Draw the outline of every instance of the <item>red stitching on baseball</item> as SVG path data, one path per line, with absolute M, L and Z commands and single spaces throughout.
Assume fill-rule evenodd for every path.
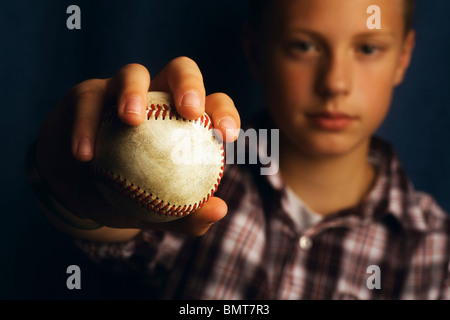
M 147 121 L 154 116 L 154 119 L 157 120 L 160 116 L 164 120 L 167 116 L 171 121 L 174 117 L 175 120 L 179 120 L 192 122 L 192 121 L 193 120 L 187 120 L 179 115 L 174 108 L 170 105 L 162 104 L 151 104 L 146 107 L 147 117 Z M 117 113 L 117 108 L 111 108 L 102 113 L 102 120 L 106 122 L 111 122 L 120 121 Z M 200 118 L 194 121 L 193 122 L 198 124 L 202 125 L 206 128 L 211 129 L 213 128 L 211 119 L 207 114 L 203 114 Z
M 149 120 L 154 114 L 154 119 L 157 120 L 161 116 L 163 121 L 168 115 L 169 119 L 175 118 L 175 120 L 179 120 L 192 122 L 191 120 L 187 120 L 179 115 L 173 107 L 165 104 L 161 105 L 157 104 L 152 104 L 146 107 L 147 113 L 147 119 Z M 202 125 L 206 128 L 211 129 L 213 128 L 211 119 L 207 114 L 203 114 L 201 117 L 193 121 L 195 123 Z
M 127 179 L 119 176 L 115 177 L 113 173 L 102 169 L 101 167 L 97 166 L 94 170 L 94 178 L 98 181 L 115 190 L 120 194 L 134 201 L 142 207 L 161 215 L 172 216 L 186 216 L 196 211 L 203 206 L 206 202 L 217 190 L 218 185 L 214 185 L 214 187 L 207 196 L 207 198 L 188 206 L 186 205 L 172 205 L 169 203 L 165 204 L 164 200 L 159 200 L 159 198 L 135 185 L 127 181 Z

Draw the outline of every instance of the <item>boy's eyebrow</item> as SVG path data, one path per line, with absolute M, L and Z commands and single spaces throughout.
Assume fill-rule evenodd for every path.
M 393 32 L 380 30 L 374 30 L 372 31 L 362 32 L 355 35 L 353 38 L 355 38 L 384 37 L 395 38 L 397 33 Z M 304 28 L 296 28 L 292 30 L 297 33 L 304 33 L 316 38 L 323 39 L 327 38 L 326 37 L 320 33 L 313 30 L 308 29 Z
M 355 38 L 360 38 L 377 37 L 386 37 L 395 38 L 397 33 L 391 32 L 377 30 L 375 31 L 364 32 L 356 35 Z

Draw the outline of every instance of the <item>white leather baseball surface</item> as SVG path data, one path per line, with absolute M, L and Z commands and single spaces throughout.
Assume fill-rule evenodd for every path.
M 224 153 L 223 144 L 214 136 L 211 120 L 207 114 L 194 121 L 184 119 L 176 113 L 171 96 L 164 92 L 148 92 L 147 120 L 139 126 L 128 126 L 119 120 L 115 108 L 108 111 L 101 122 L 97 137 L 93 163 L 93 176 L 101 192 L 109 202 L 131 218 L 153 222 L 163 222 L 175 220 L 193 213 L 207 202 L 217 189 L 223 174 L 224 164 Z

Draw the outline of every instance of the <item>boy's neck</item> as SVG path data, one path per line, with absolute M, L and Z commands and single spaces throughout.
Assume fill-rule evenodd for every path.
M 283 141 L 280 146 L 280 172 L 284 181 L 297 195 L 310 208 L 317 213 L 325 216 L 340 210 L 351 208 L 359 203 L 371 188 L 375 178 L 375 169 L 367 162 L 370 140 L 368 140 L 347 154 L 340 156 L 322 158 L 306 156 L 301 152 L 290 144 Z

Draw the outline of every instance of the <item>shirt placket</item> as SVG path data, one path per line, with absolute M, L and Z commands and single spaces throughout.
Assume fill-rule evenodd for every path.
M 298 231 L 293 235 L 290 236 L 290 252 L 287 253 L 287 258 L 282 270 L 277 294 L 280 299 L 287 300 L 296 300 L 301 299 L 305 294 L 305 283 L 312 274 L 310 270 L 306 266 L 308 258 L 314 248 L 314 243 L 318 236 L 325 232 L 332 232 L 334 228 L 349 228 L 354 227 L 359 223 L 357 217 L 341 217 L 343 218 L 334 219 L 330 221 L 323 221 L 302 231 Z

